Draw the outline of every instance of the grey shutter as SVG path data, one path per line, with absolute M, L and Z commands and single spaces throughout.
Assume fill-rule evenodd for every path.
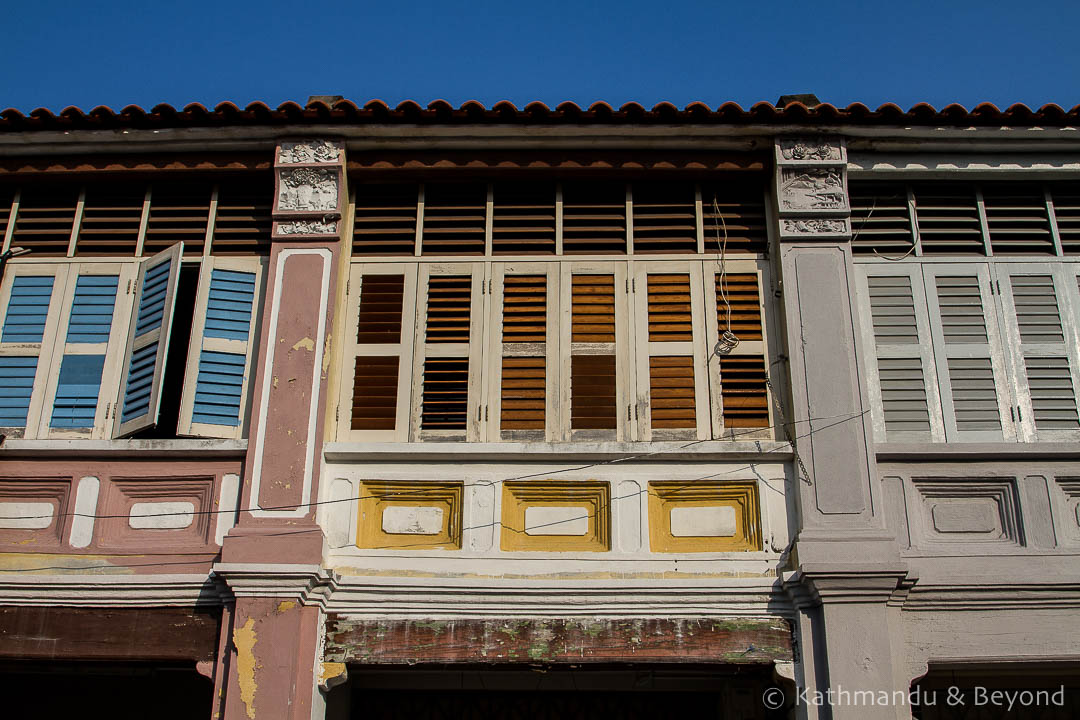
M 114 425 L 113 437 L 123 437 L 156 424 L 160 405 L 160 385 L 164 376 L 183 242 L 177 244 L 142 262 L 139 269 L 120 390 L 119 406 Z
M 1064 266 L 1047 264 L 1009 263 L 997 266 L 1002 309 L 1008 334 L 1008 344 L 1017 393 L 1016 408 L 1022 441 L 1080 440 L 1080 418 L 1077 405 L 1078 388 L 1076 323 L 1068 299 L 1067 285 L 1075 282 L 1075 275 L 1069 277 Z
M 876 372 L 871 372 L 870 393 L 874 414 L 875 437 L 879 441 L 943 441 L 944 432 L 923 282 L 919 264 L 867 264 L 858 266 L 857 282 L 860 299 L 864 345 L 869 354 L 869 363 Z
M 1011 400 L 991 284 L 990 269 L 986 263 L 928 264 L 923 269 L 936 361 L 946 438 L 948 442 L 1016 440 L 1015 430 L 1010 413 Z

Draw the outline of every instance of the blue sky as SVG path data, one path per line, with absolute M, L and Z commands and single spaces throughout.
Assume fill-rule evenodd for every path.
M 940 107 L 955 100 L 970 108 L 977 102 L 1075 105 L 1080 103 L 1080 2 L 995 2 L 942 1 L 932 2 L 670 2 L 559 0 L 484 2 L 253 1 L 123 2 L 67 2 L 8 0 L 0 70 L 0 106 L 20 109 L 109 106 L 201 103 L 305 101 L 310 94 L 340 94 L 360 104 L 375 97 L 386 102 L 448 100 L 456 105 L 472 98 L 489 105 L 506 98 L 520 107 L 529 101 L 621 104 L 633 100 L 649 107 L 664 99 L 681 107 L 696 99 L 715 107 L 728 99 L 747 106 L 787 93 L 812 92 L 832 104 L 895 102 L 905 108 L 923 100 Z

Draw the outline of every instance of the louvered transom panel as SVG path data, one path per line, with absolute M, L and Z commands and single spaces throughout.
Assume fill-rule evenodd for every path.
M 142 254 L 149 256 L 156 254 L 179 242 L 184 242 L 184 256 L 197 257 L 203 255 L 212 194 L 212 183 L 205 181 L 190 180 L 182 182 L 153 182 L 151 189 L 151 202 Z
M 247 341 L 250 331 L 255 294 L 256 276 L 252 273 L 214 268 L 212 272 L 207 304 L 206 322 L 204 332 L 204 336 Z
M 875 340 L 877 345 L 918 344 L 920 341 L 918 331 L 910 278 L 903 276 L 868 276 L 868 286 Z
M 869 254 L 878 253 L 891 256 L 899 256 L 911 249 L 914 243 L 914 236 L 908 206 L 906 186 L 902 185 L 863 184 L 851 183 L 849 193 L 851 207 L 852 249 L 855 254 Z
M 353 254 L 359 256 L 412 256 L 415 252 L 418 192 L 418 184 L 361 184 L 356 187 L 353 244 Z
M 93 428 L 105 359 L 105 355 L 66 355 L 62 360 L 50 423 L 51 428 Z
M 718 272 L 715 276 L 716 304 L 719 333 L 723 333 L 730 329 L 741 340 L 762 340 L 763 335 L 758 278 L 756 274 L 725 274 L 723 284 Z M 729 305 L 731 312 L 729 329 L 728 312 Z
M 768 400 L 768 391 L 765 376 L 765 359 L 760 356 L 739 356 L 729 355 L 719 357 L 721 377 L 721 386 L 724 426 L 728 428 L 761 428 L 769 426 Z
M 66 343 L 104 343 L 108 342 L 111 329 L 119 279 L 118 275 L 82 275 L 78 278 L 72 304 L 67 333 Z
M 1041 184 L 1010 185 L 986 184 L 982 189 L 991 245 L 994 254 L 1029 254 L 1052 255 L 1056 253 L 1051 232 L 1045 196 Z
M 0 427 L 25 427 L 38 361 L 38 357 L 24 357 L 0 356 Z
M 139 304 L 135 332 L 136 338 L 161 326 L 166 303 L 171 264 L 171 260 L 166 260 L 147 270 L 143 279 L 142 293 Z
M 625 254 L 627 237 L 626 198 L 625 184 L 617 183 L 568 183 L 563 185 L 563 254 Z
M 766 254 L 768 247 L 765 214 L 765 188 L 757 181 L 748 179 L 738 183 L 702 185 L 702 208 L 705 251 L 711 253 L 719 253 L 726 237 L 726 252 L 738 254 Z
M 547 277 L 542 275 L 508 275 L 504 277 L 503 343 L 546 343 L 547 331 Z
M 351 428 L 355 430 L 396 430 L 397 398 L 400 363 L 398 356 L 361 356 L 356 358 L 354 376 L 351 418 Z
M 956 344 L 971 343 L 984 344 L 988 341 L 978 277 L 971 275 L 966 276 L 937 276 L 936 285 L 944 339 L 946 344 Z
M 930 419 L 922 365 L 920 358 L 879 358 L 878 363 L 880 386 L 885 424 L 887 432 L 930 433 Z
M 98 256 L 135 255 L 145 199 L 146 186 L 142 184 L 92 183 L 86 187 L 83 215 L 75 248 L 75 254 L 81 256 Z
M 612 355 L 576 355 L 571 357 L 571 428 L 576 430 L 581 429 L 591 429 L 614 430 L 617 426 L 616 384 L 616 357 Z
M 240 423 L 240 410 L 246 359 L 244 354 L 209 351 L 203 350 L 200 355 L 192 421 L 198 423 L 237 427 Z
M 54 283 L 54 277 L 21 275 L 13 279 L 7 312 L 0 342 L 38 343 L 42 341 Z
M 471 291 L 472 279 L 468 276 L 433 276 L 429 278 L 427 313 L 426 339 L 427 343 L 464 343 L 469 341 L 471 312 Z
M 365 275 L 362 280 L 361 293 L 359 304 L 357 342 L 363 344 L 399 343 L 401 339 L 405 279 L 404 275 Z
M 692 320 L 690 278 L 689 274 L 649 274 L 647 277 L 649 342 L 693 341 L 693 325 Z
M 242 256 L 269 255 L 271 240 L 273 184 L 271 178 L 259 176 L 255 178 L 231 179 L 220 183 L 216 216 L 211 251 L 213 255 Z
M 1001 429 L 995 379 L 991 360 L 987 358 L 960 358 L 954 357 L 948 359 L 948 371 L 957 430 L 966 432 L 975 431 L 996 431 Z
M 1058 183 L 1051 186 L 1051 194 L 1054 207 L 1058 231 L 1063 252 L 1069 255 L 1080 254 L 1080 183 Z
M 422 255 L 483 255 L 485 251 L 487 188 L 485 184 L 425 184 L 424 213 L 422 235 Z
M 29 186 L 23 188 L 11 246 L 32 250 L 35 258 L 45 256 L 66 256 L 76 213 L 79 191 L 76 186 Z
M 984 255 L 985 251 L 974 185 L 950 185 L 928 184 L 913 186 L 921 246 L 924 254 L 970 254 Z
M 1074 387 L 1067 358 L 1061 357 L 1024 357 L 1025 367 L 1036 428 L 1040 430 L 1072 430 L 1080 428 Z
M 695 189 L 693 185 L 684 183 L 639 183 L 633 185 L 633 240 L 635 253 L 697 253 L 697 229 Z
M 158 342 L 155 341 L 131 353 L 131 360 L 128 371 L 128 376 L 122 403 L 121 421 L 126 422 L 131 419 L 143 416 L 150 412 L 150 403 L 153 387 L 158 348 Z
M 493 185 L 493 202 L 492 247 L 494 255 L 554 255 L 556 250 L 555 206 L 556 200 L 556 188 L 554 183 L 507 183 Z
M 467 358 L 426 358 L 424 362 L 421 416 L 421 428 L 428 430 L 465 430 L 468 416 L 468 395 L 469 363 Z
M 501 410 L 500 426 L 502 430 L 545 430 L 546 381 L 546 359 L 542 357 L 503 357 L 502 363 Z
M 574 274 L 572 280 L 571 341 L 575 343 L 615 343 L 615 275 L 594 275 Z
M 651 425 L 652 429 L 670 429 L 693 428 L 697 427 L 695 397 L 694 358 L 690 356 L 653 356 L 649 358 L 650 384 L 650 403 Z
M 1012 294 L 1022 343 L 1028 344 L 1047 343 L 1062 343 L 1064 339 L 1056 293 L 1052 277 L 1048 275 L 1010 275 Z

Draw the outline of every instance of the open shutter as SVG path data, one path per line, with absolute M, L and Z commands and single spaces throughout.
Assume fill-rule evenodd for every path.
M 723 269 L 718 262 L 705 262 L 704 291 L 709 303 L 705 314 L 709 363 L 713 432 L 715 437 L 772 437 L 774 423 L 766 378 L 768 359 L 768 339 L 766 331 L 764 300 L 765 263 L 754 260 L 727 260 Z M 727 353 L 716 352 L 722 337 L 730 329 L 740 342 Z M 730 326 L 727 320 L 730 305 Z
M 114 425 L 113 437 L 123 437 L 156 424 L 160 405 L 160 385 L 164 374 L 183 243 L 177 243 L 170 248 L 142 262 L 139 268 L 120 391 L 119 406 Z
M 258 311 L 261 306 L 265 260 L 260 258 L 228 258 L 211 256 L 204 259 L 201 266 L 195 313 L 187 357 L 184 388 L 177 431 L 178 435 L 238 439 L 245 436 L 253 352 L 258 340 Z
M 108 421 L 114 410 L 127 331 L 126 322 L 130 314 L 128 287 L 136 274 L 133 263 L 81 263 L 70 266 L 66 286 L 62 291 L 64 308 L 68 309 L 59 319 L 56 344 L 59 365 L 49 379 L 45 406 L 49 410 L 42 413 L 38 437 L 78 437 L 105 438 L 110 427 Z
M 857 278 L 864 346 L 869 355 L 870 380 L 869 385 L 876 441 L 943 441 L 945 437 L 921 267 L 913 264 L 858 265 Z
M 415 264 L 374 263 L 353 265 L 350 274 L 346 335 L 343 352 L 345 375 L 352 374 L 352 382 L 343 379 L 338 409 L 339 437 L 344 440 L 363 441 L 408 441 L 410 426 L 410 395 L 412 387 L 412 354 L 413 350 L 417 268 Z
M 1077 406 L 1078 377 L 1076 320 L 1067 301 L 1066 283 L 1075 282 L 1075 276 L 1068 277 L 1062 267 L 1048 264 L 1008 263 L 997 266 L 997 279 L 1008 340 L 1009 356 L 1017 390 L 1016 413 L 1022 440 L 1080 440 L 1080 419 Z
M 6 268 L 0 300 L 3 315 L 0 321 L 0 425 L 8 435 L 35 437 L 46 394 L 46 380 L 55 373 L 51 367 L 53 350 L 68 270 L 65 266 L 54 265 L 11 263 Z
M 413 378 L 419 378 L 419 387 L 414 387 L 411 440 L 441 439 L 480 440 L 484 414 L 480 396 L 482 333 L 482 318 L 486 316 L 485 301 L 487 294 L 485 267 L 482 263 L 438 263 L 424 265 L 419 269 Z
M 925 264 L 924 274 L 946 438 L 948 442 L 1015 440 L 1016 435 L 1010 412 L 1011 401 L 992 292 L 990 273 L 987 264 Z
M 620 441 L 630 438 L 632 429 L 633 375 L 630 371 L 629 354 L 626 265 L 619 263 L 585 263 L 570 265 L 564 263 L 560 285 L 560 344 L 562 357 L 560 399 L 564 439 L 612 439 Z
M 640 440 L 682 439 L 708 439 L 711 435 L 708 384 L 706 369 L 706 341 L 701 262 L 635 262 L 633 283 L 637 376 L 637 412 L 640 416 L 638 436 Z
M 558 389 L 559 353 L 558 293 L 559 275 L 557 263 L 520 263 L 495 263 L 492 268 L 489 331 L 491 339 L 484 346 L 490 348 L 485 371 L 487 386 L 485 393 L 489 407 L 489 440 L 551 441 L 556 437 L 559 416 Z

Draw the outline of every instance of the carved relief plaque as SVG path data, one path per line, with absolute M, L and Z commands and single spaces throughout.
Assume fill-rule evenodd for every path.
M 836 139 L 824 138 L 788 138 L 779 140 L 779 154 L 778 161 L 783 164 L 805 163 L 818 165 L 840 163 L 846 162 L 843 146 Z
M 791 211 L 827 211 L 848 212 L 848 206 L 843 173 L 841 168 L 781 168 L 780 187 L 780 195 L 781 209 Z
M 338 143 L 325 140 L 314 139 L 279 143 L 278 165 L 295 164 L 337 163 L 343 151 Z
M 277 207 L 277 212 L 336 212 L 338 208 L 338 173 L 334 170 L 303 167 L 295 169 L 280 170 L 280 177 Z

